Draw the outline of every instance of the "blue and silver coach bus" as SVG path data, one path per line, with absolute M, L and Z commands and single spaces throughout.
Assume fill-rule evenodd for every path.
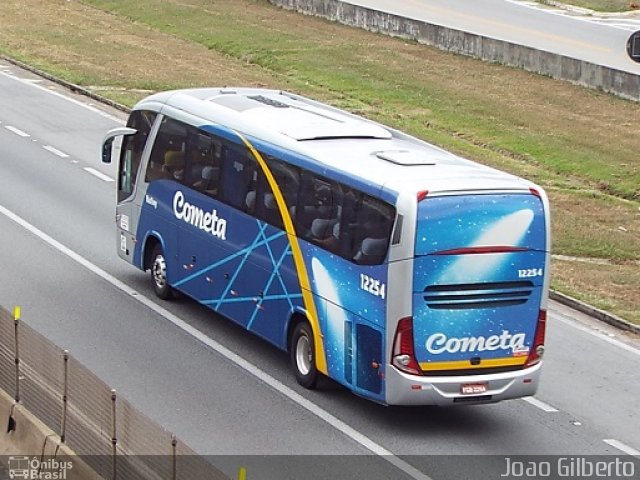
M 543 190 L 531 182 L 459 157 L 403 133 L 327 105 L 286 92 L 260 89 L 207 88 L 162 92 L 140 101 L 133 109 L 126 126 L 108 132 L 103 145 L 103 161 L 118 157 L 116 218 L 119 256 L 150 274 L 156 294 L 167 300 L 178 290 L 288 352 L 298 383 L 313 389 L 320 375 L 328 376 L 357 394 L 381 403 L 410 405 L 487 403 L 535 394 L 538 383 L 544 344 L 549 278 L 550 225 L 548 200 Z

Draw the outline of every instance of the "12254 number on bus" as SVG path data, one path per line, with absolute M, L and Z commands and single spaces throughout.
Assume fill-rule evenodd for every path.
M 373 295 L 381 297 L 383 300 L 385 297 L 386 285 L 378 280 L 370 277 L 364 274 L 360 274 L 361 283 L 360 285 L 361 289 Z
M 532 268 L 528 269 L 519 269 L 518 272 L 518 277 L 521 278 L 530 278 L 534 277 L 543 276 L 543 269 L 541 268 Z

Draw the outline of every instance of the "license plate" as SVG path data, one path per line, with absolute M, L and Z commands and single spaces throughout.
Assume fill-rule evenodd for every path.
M 487 383 L 472 383 L 468 384 L 461 384 L 461 395 L 476 395 L 485 393 L 487 391 L 488 387 Z

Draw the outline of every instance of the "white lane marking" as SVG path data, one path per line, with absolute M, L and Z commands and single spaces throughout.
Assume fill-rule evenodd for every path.
M 99 171 L 91 167 L 84 167 L 84 170 L 102 180 L 106 182 L 111 182 L 115 181 L 115 180 Z
M 613 439 L 604 439 L 603 441 L 609 445 L 631 456 L 640 457 L 640 451 L 637 450 L 617 440 Z
M 528 403 L 548 413 L 558 412 L 559 410 L 546 403 L 539 400 L 533 397 L 524 397 L 523 400 Z
M 54 239 L 13 212 L 0 205 L 0 213 L 36 236 L 60 252 L 114 286 L 126 294 L 144 305 L 202 343 L 237 365 L 255 377 L 302 407 L 368 450 L 377 455 L 416 480 L 433 480 L 429 476 L 421 472 L 383 447 L 316 404 L 305 398 L 261 369 L 204 334 L 175 315 L 111 275 L 61 243 Z
M 586 327 L 558 312 L 554 312 L 553 316 L 563 323 L 600 339 L 638 356 L 640 356 L 640 349 L 634 347 L 609 336 L 605 333 L 601 331 L 591 329 Z
M 118 118 L 99 109 L 86 104 L 75 99 L 64 95 L 54 90 L 51 90 L 28 79 L 23 79 L 11 73 L 0 70 L 0 74 L 6 77 L 17 81 L 26 85 L 29 85 L 42 91 L 58 97 L 80 106 L 109 119 L 113 120 L 120 124 L 124 124 L 125 122 L 119 118 Z
M 30 137 L 30 134 L 27 133 L 17 128 L 10 125 L 5 125 L 5 127 L 4 128 L 12 132 L 13 133 L 18 135 L 22 137 Z
M 52 146 L 48 145 L 41 147 L 44 149 L 62 158 L 66 158 L 70 156 L 69 155 L 59 150 Z

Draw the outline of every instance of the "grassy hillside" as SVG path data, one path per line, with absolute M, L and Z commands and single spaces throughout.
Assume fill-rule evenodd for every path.
M 539 3 L 552 4 L 562 3 L 575 6 L 589 9 L 602 12 L 623 12 L 640 8 L 640 1 L 636 0 L 562 0 L 561 2 L 546 0 L 538 0 Z
M 211 85 L 252 85 L 287 89 L 328 102 L 401 129 L 463 155 L 534 180 L 546 188 L 552 200 L 554 253 L 565 257 L 555 257 L 552 270 L 554 288 L 640 324 L 640 108 L 638 104 L 515 69 L 490 64 L 281 10 L 262 0 L 3 0 L 0 16 L 0 52 L 128 105 L 150 92 L 164 89 Z

